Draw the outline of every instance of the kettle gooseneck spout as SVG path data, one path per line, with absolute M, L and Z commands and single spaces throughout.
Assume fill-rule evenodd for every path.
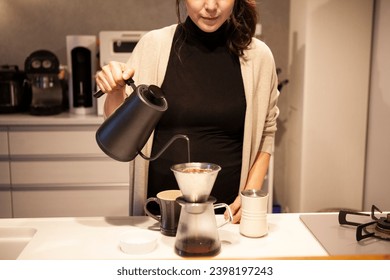
M 187 141 L 187 154 L 188 162 L 190 162 L 190 141 L 187 135 L 179 134 L 175 135 L 164 145 L 164 146 L 156 155 L 152 157 L 148 157 L 145 155 L 140 151 L 139 150 L 139 154 L 143 159 L 151 161 L 155 160 L 160 157 L 171 144 L 178 139 L 183 139 Z

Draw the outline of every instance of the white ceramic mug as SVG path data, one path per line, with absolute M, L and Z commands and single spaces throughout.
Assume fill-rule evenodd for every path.
M 267 213 L 268 197 L 268 193 L 260 190 L 256 190 L 248 189 L 250 190 L 245 190 L 240 193 L 241 201 L 241 209 L 242 211 L 239 229 L 241 234 L 248 237 L 260 237 L 266 235 L 268 232 Z

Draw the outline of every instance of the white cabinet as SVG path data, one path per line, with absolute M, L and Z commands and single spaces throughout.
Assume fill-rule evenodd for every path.
M 50 186 L 52 187 L 34 187 L 28 188 L 18 187 L 13 190 L 13 206 L 15 218 L 24 217 L 62 217 L 66 216 L 70 217 L 85 216 L 128 216 L 128 191 L 122 187 L 68 187 L 70 186 L 62 187 Z
M 8 184 L 12 193 L 12 205 L 13 217 L 41 217 L 64 216 L 127 216 L 129 212 L 129 163 L 114 161 L 104 154 L 97 145 L 95 139 L 95 133 L 99 126 L 100 122 L 79 124 L 75 123 L 57 125 L 54 120 L 53 123 L 26 125 L 21 122 L 16 125 L 2 125 L 2 137 L 8 138 L 9 155 L 3 157 L 0 163 L 8 166 L 8 172 L 2 165 L 0 171 L 9 177 Z M 7 183 L 1 181 L 3 193 Z M 1 205 L 6 196 L 1 194 Z M 6 211 L 0 208 L 1 213 Z

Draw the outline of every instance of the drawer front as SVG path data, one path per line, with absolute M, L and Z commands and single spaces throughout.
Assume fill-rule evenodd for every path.
M 112 160 L 90 161 L 86 160 L 82 161 L 76 161 L 72 160 L 66 161 L 54 161 L 15 161 L 11 162 L 12 175 L 11 176 L 13 187 L 20 185 L 27 186 L 31 185 L 54 184 L 62 185 L 73 184 L 77 185 L 84 184 L 92 185 L 94 184 L 98 185 L 116 183 L 129 183 L 129 164 Z
M 7 161 L 1 161 L 0 159 L 0 187 L 6 185 L 4 186 L 9 186 L 10 184 L 10 177 L 9 162 Z
M 14 127 L 10 129 L 9 134 L 10 152 L 11 156 L 17 156 L 52 155 L 68 155 L 72 156 L 95 155 L 103 156 L 104 154 L 98 146 L 95 139 L 95 134 L 98 126 L 78 126 L 76 127 L 68 127 L 64 128 L 58 127 L 37 127 L 32 128 L 24 127 Z
M 109 188 L 83 189 L 84 188 L 70 189 L 57 188 L 37 189 L 33 188 L 13 191 L 13 208 L 15 218 L 44 217 L 70 217 L 93 216 L 129 216 L 129 192 L 128 188 L 121 188 L 113 187 Z
M 9 152 L 8 151 L 8 135 L 7 131 L 2 130 L 1 126 L 0 128 L 0 160 L 3 157 L 8 157 Z

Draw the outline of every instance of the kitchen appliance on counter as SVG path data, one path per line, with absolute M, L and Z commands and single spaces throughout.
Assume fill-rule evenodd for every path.
M 27 77 L 24 71 L 19 70 L 18 66 L 14 65 L 2 65 L 0 68 L 0 113 L 11 113 L 27 111 L 29 107 L 31 100 L 31 89 L 29 85 L 26 81 Z
M 112 61 L 127 62 L 130 56 L 136 45 L 141 38 L 147 31 L 99 31 L 100 53 L 100 66 L 102 67 Z
M 97 57 L 96 45 L 97 43 L 96 36 L 90 35 L 66 35 L 67 60 L 69 75 L 69 104 L 70 112 L 79 115 L 96 114 L 96 101 L 93 97 L 93 93 L 95 90 L 95 78 Z
M 32 98 L 30 106 L 30 113 L 34 115 L 52 115 L 61 113 L 63 110 L 63 104 L 64 96 L 63 87 L 59 77 L 59 60 L 55 54 L 47 50 L 39 50 L 30 54 L 25 61 L 25 71 L 30 85 L 32 89 Z

